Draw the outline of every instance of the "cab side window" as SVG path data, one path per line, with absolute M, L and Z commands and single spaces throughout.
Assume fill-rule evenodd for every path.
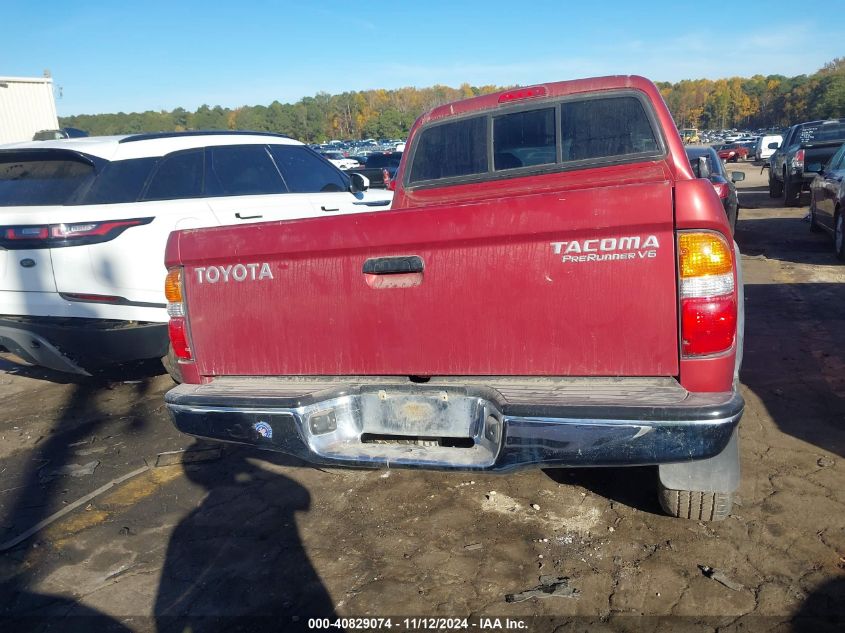
M 435 125 L 423 130 L 419 138 L 413 160 L 410 177 L 410 183 L 487 173 L 488 169 L 486 134 L 486 115 L 448 123 Z

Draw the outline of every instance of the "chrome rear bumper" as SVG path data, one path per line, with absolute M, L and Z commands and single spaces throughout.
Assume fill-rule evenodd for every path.
M 667 464 L 706 459 L 723 451 L 742 414 L 744 403 L 738 392 L 689 394 L 672 379 L 544 379 L 486 378 L 433 379 L 423 385 L 396 378 L 343 378 L 221 378 L 207 385 L 181 385 L 168 392 L 166 401 L 177 428 L 188 434 L 284 452 L 317 464 L 368 467 L 412 467 L 432 469 L 507 471 L 531 467 Z

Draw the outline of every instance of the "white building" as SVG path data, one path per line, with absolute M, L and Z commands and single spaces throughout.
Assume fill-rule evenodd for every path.
M 46 77 L 29 78 L 21 77 L 0 77 L 0 144 L 21 141 L 31 141 L 36 132 L 44 130 L 55 130 L 59 127 L 53 90 L 52 78 Z

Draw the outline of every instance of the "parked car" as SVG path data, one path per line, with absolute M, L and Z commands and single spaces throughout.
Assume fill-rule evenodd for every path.
M 746 159 L 753 159 L 758 139 L 755 137 L 748 137 L 736 141 L 736 144 L 746 149 Z
M 841 119 L 807 122 L 793 125 L 785 135 L 783 143 L 770 158 L 769 181 L 769 195 L 774 198 L 784 196 L 784 206 L 798 206 L 801 191 L 808 189 L 816 174 L 829 160 L 845 140 L 845 118 Z
M 810 204 L 810 226 L 813 231 L 824 230 L 833 236 L 835 254 L 841 260 L 845 261 L 845 202 L 845 144 L 843 144 L 823 168 L 818 172 L 810 186 L 811 199 Z
M 326 152 L 322 152 L 322 156 L 335 166 L 343 170 L 351 169 L 360 167 L 360 163 L 356 159 L 347 157 L 340 151 L 328 151 Z
M 767 134 L 759 137 L 755 146 L 754 152 L 755 160 L 759 162 L 768 160 L 775 151 L 779 148 L 783 141 L 782 135 Z
M 744 404 L 737 387 L 742 345 L 742 301 L 739 260 L 724 210 L 711 182 L 696 178 L 675 125 L 656 85 L 640 76 L 615 76 L 518 88 L 437 107 L 414 123 L 396 178 L 395 210 L 383 213 L 172 233 L 166 252 L 172 342 L 186 381 L 165 396 L 177 428 L 190 434 L 294 454 L 317 464 L 505 472 L 532 467 L 657 465 L 659 500 L 670 515 L 698 520 L 726 518 L 739 477 L 737 426 Z M 224 282 L 225 270 L 238 271 L 244 281 Z
M 739 202 L 735 183 L 744 180 L 745 176 L 744 172 L 736 171 L 728 173 L 725 168 L 724 164 L 713 148 L 709 147 L 687 147 L 686 152 L 696 177 L 705 178 L 711 181 L 717 194 L 722 202 L 728 222 L 731 228 L 732 235 L 735 231 L 739 210 Z
M 279 135 L 227 132 L 201 132 L 87 138 L 21 143 L 0 147 L 0 344 L 29 362 L 61 371 L 83 374 L 103 365 L 166 355 L 168 351 L 166 300 L 161 290 L 165 272 L 161 264 L 168 234 L 174 229 L 261 222 L 386 209 L 393 195 L 388 191 L 367 192 L 366 178 L 346 175 L 299 142 Z
M 695 144 L 701 141 L 698 130 L 694 128 L 683 128 L 679 130 L 679 132 L 682 139 L 686 144 Z
M 718 146 L 717 151 L 719 158 L 727 162 L 737 162 L 741 159 L 747 158 L 748 154 L 748 149 L 745 147 L 736 143 L 729 143 Z
M 388 188 L 389 182 L 394 176 L 399 166 L 402 156 L 402 152 L 375 152 L 368 155 L 364 166 L 350 170 L 350 173 L 360 173 L 366 177 L 373 188 Z
M 33 138 L 34 141 L 55 140 L 69 138 L 81 138 L 89 136 L 86 131 L 71 127 L 65 127 L 57 130 L 43 130 L 36 132 Z

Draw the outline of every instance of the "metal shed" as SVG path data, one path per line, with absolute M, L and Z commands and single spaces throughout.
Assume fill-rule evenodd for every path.
M 0 143 L 6 143 L 32 140 L 35 133 L 42 130 L 55 130 L 59 127 L 53 90 L 52 78 L 46 77 L 29 78 L 25 77 L 0 77 Z

